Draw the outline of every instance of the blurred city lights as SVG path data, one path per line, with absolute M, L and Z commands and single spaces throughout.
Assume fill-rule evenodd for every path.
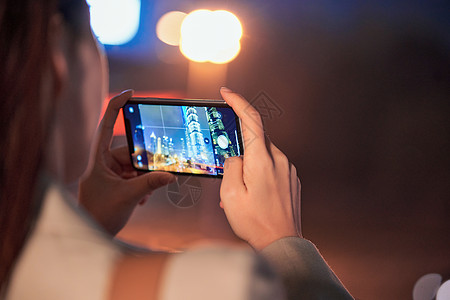
M 180 31 L 181 25 L 183 21 L 187 14 L 183 12 L 177 11 L 172 11 L 163 15 L 159 20 L 156 26 L 156 33 L 158 38 L 166 44 L 174 46 L 178 46 L 180 41 Z
M 230 12 L 222 10 L 215 11 L 205 10 L 196 10 L 187 15 L 184 19 L 181 26 L 181 36 L 180 49 L 184 56 L 191 60 L 198 62 L 204 62 L 208 61 L 219 64 L 227 63 L 235 58 L 238 54 L 240 50 L 240 40 L 242 36 L 242 27 L 238 18 Z
M 90 8 L 90 12 L 91 26 L 94 33 L 102 44 L 113 45 L 120 45 L 128 42 L 133 39 L 137 32 L 139 27 L 140 20 L 141 0 L 86 0 L 86 1 Z
M 236 57 L 240 51 L 240 40 L 242 36 L 242 26 L 238 18 L 230 12 L 223 10 L 213 11 L 202 9 L 187 14 L 176 11 L 169 12 L 162 16 L 158 22 L 156 28 L 158 38 L 165 43 L 173 46 L 178 45 L 182 54 L 189 59 L 196 62 L 210 62 L 218 64 L 228 63 Z

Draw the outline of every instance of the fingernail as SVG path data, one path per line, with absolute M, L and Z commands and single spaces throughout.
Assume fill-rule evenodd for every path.
M 134 90 L 132 89 L 128 89 L 121 92 L 121 94 L 124 94 L 130 92 L 133 94 L 134 94 Z
M 175 182 L 177 179 L 177 177 L 173 175 L 171 177 L 170 175 L 167 179 L 167 184 L 169 184 Z
M 228 88 L 223 86 L 223 87 L 220 88 L 220 92 L 221 91 L 229 93 L 234 92 L 232 90 Z

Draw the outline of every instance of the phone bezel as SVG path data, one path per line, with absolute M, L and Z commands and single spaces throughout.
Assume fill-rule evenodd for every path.
M 131 97 L 124 105 L 122 109 L 129 104 L 142 104 L 161 105 L 184 106 L 211 107 L 231 108 L 224 100 L 212 99 L 193 99 L 171 98 L 149 97 Z M 132 137 L 130 125 L 125 113 L 123 113 L 123 117 L 125 126 L 125 131 L 129 152 L 129 156 L 131 164 L 135 170 L 142 172 L 147 172 L 162 171 L 171 173 L 176 175 L 187 176 L 198 176 L 212 178 L 223 178 L 222 174 L 213 175 L 207 174 L 186 173 L 170 171 L 141 169 L 135 166 L 132 155 L 134 152 L 134 142 Z M 240 155 L 242 156 L 244 152 L 244 148 L 241 124 L 240 118 L 235 114 L 237 137 L 240 150 Z

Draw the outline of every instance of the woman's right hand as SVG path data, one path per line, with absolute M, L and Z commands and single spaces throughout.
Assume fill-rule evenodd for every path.
M 260 250 L 275 241 L 283 237 L 294 236 L 302 237 L 300 222 L 300 182 L 297 176 L 296 169 L 282 152 L 265 137 L 261 117 L 257 110 L 253 107 L 240 95 L 226 88 L 222 88 L 221 93 L 224 100 L 230 105 L 241 120 L 245 151 L 243 157 L 233 157 L 226 160 L 224 168 L 224 174 L 220 191 L 221 205 L 233 230 L 237 236 L 246 241 L 256 250 Z

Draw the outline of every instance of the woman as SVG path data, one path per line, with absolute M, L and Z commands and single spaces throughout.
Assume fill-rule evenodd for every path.
M 0 3 L 1 146 L 0 161 L 0 296 L 10 299 L 282 299 L 285 295 L 276 277 L 257 256 L 245 251 L 222 248 L 200 249 L 176 255 L 149 252 L 139 253 L 111 239 L 126 223 L 136 205 L 155 189 L 175 180 L 173 174 L 154 172 L 139 176 L 130 166 L 126 149 L 110 150 L 112 129 L 119 110 L 132 94 L 131 90 L 124 92 L 111 100 L 98 130 L 89 164 L 89 148 L 93 139 L 101 104 L 107 89 L 106 62 L 90 30 L 88 8 L 84 0 L 6 0 Z M 241 96 L 222 87 L 222 96 L 241 118 L 246 152 L 244 158 L 227 159 L 221 190 L 221 204 L 235 233 L 263 255 L 282 277 L 289 298 L 296 299 L 301 295 L 310 299 L 323 297 L 347 299 L 351 297 L 320 256 L 314 246 L 302 238 L 298 210 L 300 185 L 294 168 L 281 151 L 265 139 L 260 116 Z M 74 186 L 86 168 L 85 175 L 81 181 L 78 201 L 82 207 L 75 207 L 67 190 Z

